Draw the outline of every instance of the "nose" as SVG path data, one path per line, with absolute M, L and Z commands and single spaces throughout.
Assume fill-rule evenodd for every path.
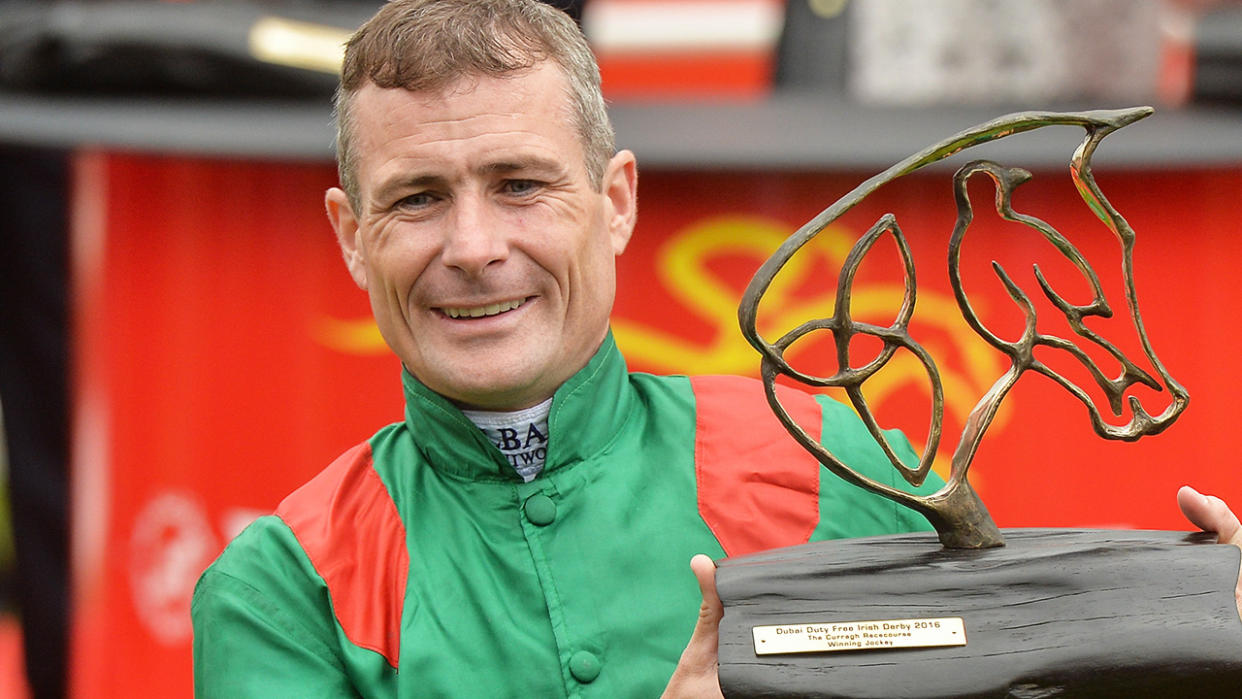
M 452 212 L 448 219 L 441 258 L 445 265 L 456 268 L 471 276 L 478 276 L 490 265 L 504 261 L 509 253 L 508 237 L 500 219 L 490 209 L 486 201 L 477 196 L 465 195 L 454 200 Z

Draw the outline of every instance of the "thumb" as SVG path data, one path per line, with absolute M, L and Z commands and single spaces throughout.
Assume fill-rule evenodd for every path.
M 690 566 L 699 584 L 702 600 L 698 619 L 690 641 L 683 656 L 683 662 L 698 670 L 715 670 L 717 662 L 718 631 L 720 621 L 723 615 L 723 607 L 716 589 L 715 578 L 715 565 L 711 558 L 703 554 L 698 554 L 691 559 Z
M 693 557 L 690 566 L 699 584 L 702 600 L 699 615 L 694 630 L 663 695 L 664 699 L 699 699 L 722 696 L 718 678 L 718 627 L 723 614 L 723 608 L 716 590 L 715 579 L 715 565 L 709 556 L 700 554 Z
M 711 558 L 704 554 L 697 554 L 691 560 L 690 565 L 699 585 L 702 598 L 699 623 L 700 627 L 710 624 L 713 629 L 717 627 L 723 614 L 723 608 L 717 592 L 715 580 L 716 567 Z
M 1242 544 L 1242 528 L 1237 517 L 1223 501 L 1216 497 L 1203 495 L 1189 486 L 1183 486 L 1177 493 L 1178 504 L 1184 515 L 1193 524 L 1206 531 L 1217 533 L 1219 543 Z

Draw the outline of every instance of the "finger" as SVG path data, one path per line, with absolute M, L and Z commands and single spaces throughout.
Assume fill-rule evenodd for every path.
M 715 674 L 717 664 L 718 634 L 719 622 L 724 613 L 715 587 L 715 565 L 711 558 L 701 553 L 692 558 L 690 565 L 699 585 L 702 597 L 702 601 L 698 619 L 690 640 L 681 657 L 680 669 L 693 674 Z
M 723 614 L 723 609 L 715 587 L 715 565 L 710 557 L 700 554 L 693 557 L 690 565 L 699 585 L 702 598 L 699 616 L 690 639 L 663 695 L 664 699 L 702 699 L 710 697 L 722 697 L 718 677 L 718 627 Z
M 690 566 L 698 582 L 702 598 L 702 606 L 700 616 L 701 622 L 706 615 L 716 626 L 723 615 L 723 608 L 717 592 L 715 581 L 715 564 L 709 556 L 702 554 L 697 554 L 691 559 Z
M 1184 486 L 1177 492 L 1177 501 L 1182 512 L 1191 523 L 1203 530 L 1216 533 L 1220 543 L 1229 543 L 1242 545 L 1242 526 L 1237 517 L 1223 501 L 1217 497 L 1203 495 L 1190 486 Z

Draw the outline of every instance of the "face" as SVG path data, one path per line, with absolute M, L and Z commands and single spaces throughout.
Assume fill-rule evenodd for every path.
M 588 178 L 581 144 L 573 125 L 563 74 L 555 64 L 546 63 L 526 72 L 502 78 L 466 77 L 443 90 L 415 93 L 366 85 L 353 96 L 360 210 L 353 211 L 343 190 L 329 189 L 325 200 L 352 277 L 369 295 L 373 314 L 386 341 L 412 373 L 428 387 L 465 407 L 513 411 L 539 403 L 590 359 L 605 336 L 615 291 L 615 259 L 624 249 L 634 224 L 636 175 L 633 154 L 623 150 L 611 160 L 598 190 Z

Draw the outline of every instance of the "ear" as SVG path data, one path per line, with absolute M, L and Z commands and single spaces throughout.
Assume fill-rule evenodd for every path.
M 334 230 L 347 267 L 356 284 L 363 290 L 367 289 L 366 268 L 360 248 L 360 233 L 358 224 L 347 195 L 343 190 L 334 187 L 327 190 L 325 197 L 325 204 L 328 218 Z
M 601 188 L 605 199 L 605 214 L 614 254 L 619 255 L 624 252 L 636 223 L 637 203 L 637 179 L 636 160 L 634 154 L 628 150 L 621 150 L 609 162 L 604 175 Z

